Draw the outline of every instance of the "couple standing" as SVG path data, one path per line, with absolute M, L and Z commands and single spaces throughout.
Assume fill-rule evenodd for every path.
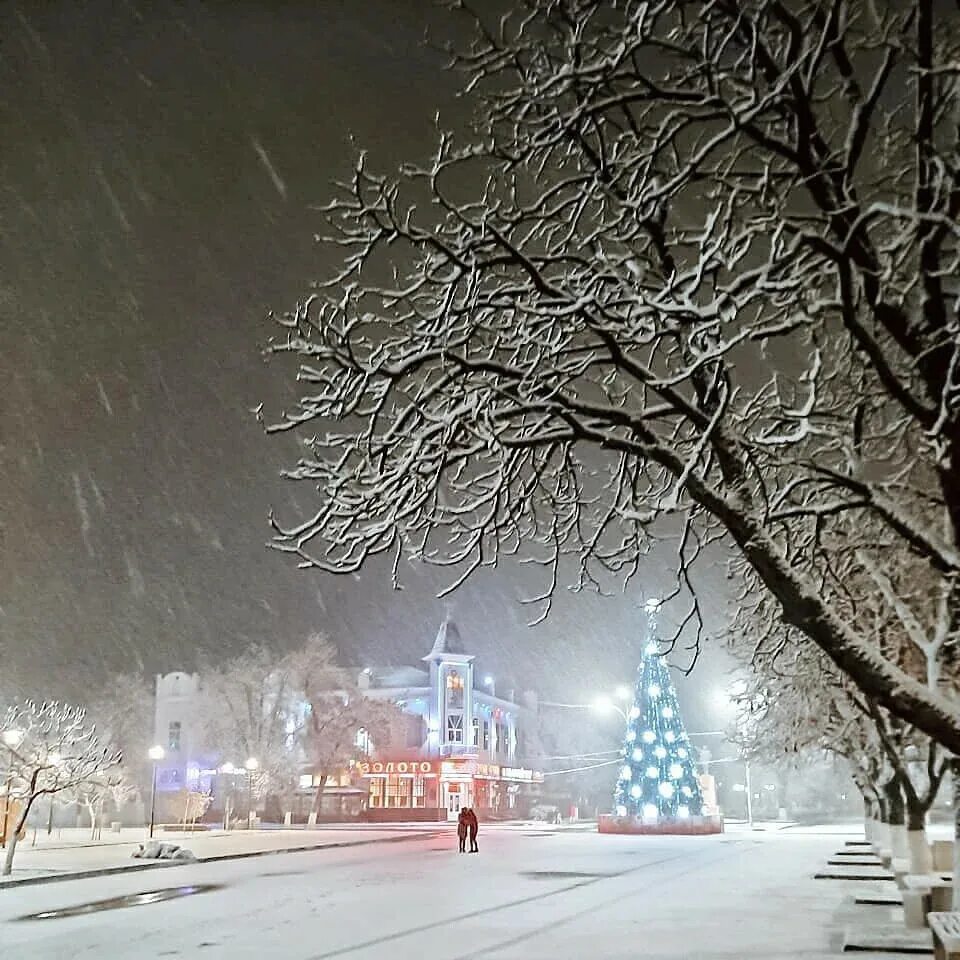
M 474 853 L 478 852 L 477 838 L 478 830 L 478 819 L 476 814 L 472 808 L 464 808 L 459 812 L 458 823 L 459 853 L 465 853 L 465 844 L 468 833 L 470 840 L 470 852 Z

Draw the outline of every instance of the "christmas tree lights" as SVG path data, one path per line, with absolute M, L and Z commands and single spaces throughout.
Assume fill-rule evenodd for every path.
M 694 754 L 682 721 L 679 705 L 668 667 L 659 652 L 659 644 L 654 640 L 656 604 L 647 605 L 649 643 L 644 648 L 643 659 L 638 669 L 633 705 L 628 714 L 627 727 L 622 754 L 623 759 L 614 797 L 617 816 L 634 816 L 645 820 L 668 821 L 683 820 L 702 815 L 703 802 L 693 758 Z

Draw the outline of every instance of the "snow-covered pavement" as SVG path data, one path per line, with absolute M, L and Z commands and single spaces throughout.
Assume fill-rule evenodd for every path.
M 790 831 L 697 838 L 620 837 L 536 828 L 522 829 L 483 829 L 479 856 L 455 854 L 451 836 L 244 860 L 171 867 L 161 870 L 0 891 L 0 942 L 4 954 L 32 959 L 95 957 L 99 960 L 191 956 L 201 949 L 209 960 L 278 957 L 290 960 L 430 958 L 434 960 L 563 958 L 673 960 L 690 957 L 811 958 L 831 955 L 831 920 L 843 894 L 835 887 L 809 877 L 838 844 L 838 835 L 791 835 Z M 27 915 L 58 910 L 102 899 L 190 885 L 212 889 L 168 901 L 53 919 L 20 919 Z
M 334 826 L 311 829 L 275 829 L 256 831 L 214 831 L 199 833 L 159 832 L 154 839 L 173 842 L 189 849 L 200 859 L 237 856 L 309 846 L 334 846 L 399 839 L 448 829 L 445 824 L 418 824 L 420 825 Z M 147 837 L 147 832 L 142 829 L 125 831 L 120 837 L 91 842 L 84 836 L 69 836 L 46 838 L 35 846 L 23 840 L 18 848 L 10 881 L 0 880 L 0 888 L 5 882 L 94 870 L 143 867 L 144 861 L 132 859 L 132 854 Z

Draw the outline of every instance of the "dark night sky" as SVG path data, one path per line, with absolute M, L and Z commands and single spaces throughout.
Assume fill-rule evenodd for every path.
M 434 112 L 460 123 L 466 106 L 455 99 L 456 81 L 421 43 L 425 26 L 448 35 L 447 15 L 424 0 L 190 3 L 25 2 L 0 4 L 0 372 L 6 392 L 0 415 L 0 655 L 27 679 L 51 675 L 72 685 L 111 668 L 167 669 L 226 654 L 253 639 L 293 645 L 315 628 L 328 631 L 349 659 L 399 663 L 423 656 L 448 605 L 434 598 L 437 576 L 409 568 L 404 592 L 393 593 L 382 568 L 357 578 L 332 578 L 296 570 L 284 557 L 267 551 L 267 510 L 309 510 L 309 490 L 282 485 L 278 468 L 293 458 L 290 438 L 266 439 L 249 411 L 262 401 L 275 412 L 291 387 L 279 365 L 264 365 L 258 347 L 270 333 L 264 313 L 287 308 L 324 268 L 311 240 L 332 179 L 349 171 L 352 135 L 385 171 L 432 148 Z M 462 632 L 491 670 L 513 670 L 519 682 L 562 697 L 630 676 L 639 652 L 639 597 L 563 596 L 547 624 L 529 630 L 516 568 L 480 577 L 451 601 Z M 714 653 L 690 680 L 691 692 L 717 684 Z M 719 589 L 707 600 L 717 614 Z

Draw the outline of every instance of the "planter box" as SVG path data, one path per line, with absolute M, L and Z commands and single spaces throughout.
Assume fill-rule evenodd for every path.
M 719 834 L 724 832 L 723 818 L 719 816 L 707 817 L 690 817 L 682 820 L 662 821 L 646 821 L 639 818 L 602 815 L 598 822 L 598 832 L 608 834 L 651 835 L 686 835 L 695 836 Z

